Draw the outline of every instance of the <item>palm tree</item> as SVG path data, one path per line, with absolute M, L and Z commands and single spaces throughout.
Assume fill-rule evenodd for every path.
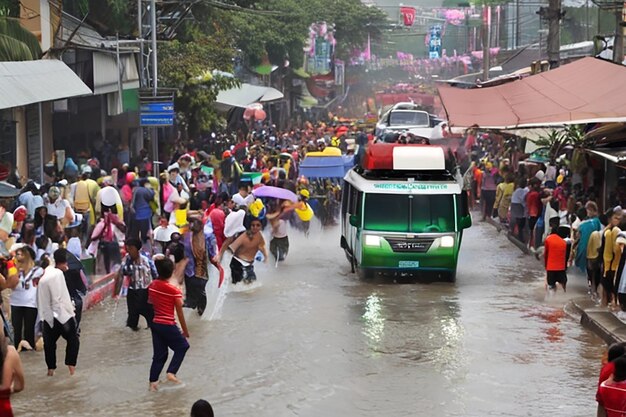
M 4 16 L 0 16 L 0 61 L 20 61 L 40 59 L 43 55 L 38 39 L 32 33 L 20 25 L 19 20 L 15 18 Z

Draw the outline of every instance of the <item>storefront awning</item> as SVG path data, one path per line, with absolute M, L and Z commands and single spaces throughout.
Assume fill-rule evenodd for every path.
M 254 103 L 259 102 L 270 102 L 282 99 L 284 96 L 281 92 L 271 87 L 253 85 L 245 83 L 238 88 L 220 91 L 216 99 L 215 106 L 218 111 L 227 111 L 236 107 L 241 108 L 245 108 Z
M 626 67 L 599 59 L 587 57 L 555 69 L 502 85 L 468 90 L 449 87 L 439 87 L 439 93 L 451 126 L 469 127 L 476 124 L 482 128 L 504 129 L 555 126 L 573 124 L 626 121 Z
M 0 62 L 0 109 L 4 109 L 23 106 L 30 104 L 92 94 L 92 92 L 82 81 L 66 64 L 59 60 L 47 59 L 43 60 L 14 62 Z

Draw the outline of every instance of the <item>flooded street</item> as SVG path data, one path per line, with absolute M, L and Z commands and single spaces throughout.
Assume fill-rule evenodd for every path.
M 308 240 L 291 230 L 291 248 L 287 261 L 276 269 L 272 263 L 257 266 L 259 285 L 244 292 L 227 285 L 215 311 L 208 310 L 204 319 L 187 310 L 191 348 L 178 375 L 185 383 L 185 387 L 164 388 L 158 394 L 148 393 L 148 373 L 152 352 L 149 329 L 135 333 L 124 327 L 126 315 L 125 299 L 116 308 L 112 300 L 84 314 L 77 374 L 70 378 L 62 364 L 64 341 L 59 346 L 60 364 L 56 376 L 48 379 L 42 353 L 22 353 L 26 375 L 26 391 L 13 397 L 15 416 L 188 416 L 192 403 L 200 397 L 211 401 L 217 416 L 301 416 L 305 417 L 334 416 L 595 416 L 595 389 L 604 343 L 561 312 L 566 299 L 562 293 L 546 301 L 539 262 L 522 254 L 492 227 L 482 223 L 465 232 L 456 283 L 398 284 L 380 279 L 373 282 L 362 282 L 352 273 L 339 246 L 339 230 L 312 230 Z M 571 276 L 571 293 L 582 279 Z

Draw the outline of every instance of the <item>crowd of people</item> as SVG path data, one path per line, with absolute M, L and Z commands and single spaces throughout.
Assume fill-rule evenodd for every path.
M 188 348 L 188 332 L 181 309 L 190 307 L 202 316 L 207 306 L 205 289 L 210 276 L 221 283 L 224 273 L 221 263 L 225 253 L 231 251 L 230 276 L 233 284 L 250 284 L 256 279 L 254 262 L 273 260 L 277 264 L 287 258 L 289 251 L 288 225 L 307 234 L 312 218 L 317 216 L 323 224 L 332 224 L 339 209 L 340 187 L 337 181 L 311 181 L 298 175 L 298 164 L 309 151 L 323 151 L 326 146 L 336 146 L 349 153 L 346 139 L 350 129 L 321 124 L 287 132 L 276 132 L 273 126 L 262 126 L 248 134 L 218 134 L 198 143 L 178 141 L 163 155 L 158 176 L 153 176 L 154 164 L 143 150 L 133 161 L 108 156 L 102 164 L 97 157 L 76 161 L 57 152 L 46 166 L 43 184 L 11 176 L 0 183 L 0 269 L 1 311 L 8 344 L 0 346 L 4 365 L 2 386 L 11 388 L 0 393 L 0 406 L 10 410 L 10 393 L 20 391 L 25 383 L 17 351 L 44 350 L 48 376 L 54 376 L 57 367 L 56 342 L 62 336 L 67 342 L 65 362 L 70 374 L 75 373 L 80 347 L 80 322 L 84 298 L 96 274 L 110 274 L 115 277 L 115 297 L 126 297 L 127 311 L 126 325 L 133 330 L 139 330 L 141 317 L 151 329 L 154 353 L 149 375 L 149 389 L 156 392 L 169 348 L 175 352 L 166 372 L 166 381 L 178 383 L 176 375 Z M 258 198 L 254 195 L 260 187 L 274 190 Z M 263 229 L 271 239 L 266 246 Z
M 0 281 L 2 318 L 10 343 L 0 342 L 3 375 L 0 406 L 10 410 L 9 394 L 23 390 L 24 379 L 18 352 L 22 350 L 44 350 L 49 377 L 56 371 L 56 342 L 61 336 L 68 341 L 65 362 L 70 374 L 75 373 L 80 345 L 80 324 L 83 300 L 96 271 L 115 275 L 115 297 L 126 297 L 127 310 L 126 327 L 139 331 L 141 316 L 151 330 L 154 352 L 149 374 L 149 390 L 157 391 L 169 348 L 175 353 L 166 371 L 167 382 L 179 383 L 176 375 L 190 346 L 183 308 L 195 309 L 202 316 L 207 308 L 206 286 L 210 276 L 221 283 L 223 272 L 221 263 L 227 251 L 232 253 L 229 265 L 231 283 L 243 286 L 256 280 L 255 262 L 271 260 L 277 264 L 289 255 L 288 225 L 307 234 L 312 217 L 317 216 L 323 225 L 334 224 L 339 207 L 341 184 L 329 180 L 311 181 L 299 175 L 298 166 L 307 153 L 335 145 L 347 154 L 355 150 L 346 138 L 353 133 L 359 146 L 368 143 L 368 136 L 339 126 L 306 123 L 303 128 L 281 133 L 266 124 L 249 133 L 216 134 L 197 142 L 177 141 L 161 158 L 159 176 L 153 176 L 154 164 L 143 150 L 134 160 L 110 158 L 102 165 L 96 156 L 76 163 L 70 158 L 60 161 L 57 152 L 47 166 L 45 182 L 0 183 Z M 463 177 L 471 206 L 479 209 L 482 219 L 497 218 L 515 237 L 545 259 L 547 288 L 554 291 L 559 283 L 566 290 L 568 266 L 574 265 L 587 274 L 590 296 L 615 310 L 620 318 L 626 320 L 626 281 L 624 274 L 626 235 L 624 210 L 619 205 L 601 214 L 590 160 L 577 151 L 540 162 L 528 162 L 515 139 L 470 129 L 456 156 L 468 166 Z M 609 363 L 615 362 L 614 383 L 626 380 L 621 357 L 609 354 Z M 283 190 L 257 197 L 259 188 Z M 197 413 L 211 407 L 199 402 Z M 621 203 L 619 188 L 612 198 Z M 263 229 L 271 240 L 266 246 Z
M 493 217 L 509 230 L 510 234 L 525 245 L 538 258 L 543 257 L 545 272 L 545 284 L 548 291 L 555 291 L 559 284 L 566 291 L 568 268 L 574 268 L 587 276 L 588 294 L 598 305 L 609 308 L 621 320 L 626 323 L 626 256 L 623 252 L 626 245 L 626 212 L 620 204 L 626 202 L 623 181 L 619 182 L 617 189 L 608 196 L 610 209 L 601 212 L 593 161 L 579 149 L 570 148 L 561 155 L 548 155 L 542 160 L 527 160 L 514 138 L 507 139 L 492 133 L 480 133 L 475 129 L 469 129 L 463 149 L 469 156 L 469 166 L 464 176 L 465 187 L 468 191 L 470 203 L 479 209 L 482 220 Z M 610 346 L 600 374 L 597 393 L 598 415 L 609 416 L 622 416 L 626 411 L 626 368 L 625 343 Z

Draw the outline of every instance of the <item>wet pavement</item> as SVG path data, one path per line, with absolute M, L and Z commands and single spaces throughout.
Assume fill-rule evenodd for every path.
M 308 240 L 292 231 L 290 255 L 277 269 L 273 264 L 258 265 L 259 284 L 244 291 L 230 285 L 210 295 L 210 303 L 217 306 L 201 320 L 194 311 L 187 311 L 191 347 L 178 375 L 186 384 L 182 387 L 166 387 L 156 394 L 148 393 L 148 373 L 152 351 L 149 329 L 135 333 L 124 327 L 126 306 L 109 301 L 84 314 L 77 374 L 71 378 L 61 364 L 55 376 L 48 379 L 42 353 L 23 353 L 27 389 L 12 399 L 16 416 L 188 416 L 191 404 L 200 397 L 211 401 L 218 416 L 500 416 L 587 416 L 595 414 L 595 389 L 604 343 L 564 313 L 562 307 L 585 283 L 570 282 L 567 297 L 561 293 L 546 300 L 539 262 L 522 254 L 489 225 L 477 224 L 465 233 L 456 283 L 423 283 L 395 284 L 388 277 L 366 282 L 349 273 L 349 265 L 339 248 L 339 230 L 312 230 Z M 59 353 L 62 362 L 64 342 L 60 342 Z

